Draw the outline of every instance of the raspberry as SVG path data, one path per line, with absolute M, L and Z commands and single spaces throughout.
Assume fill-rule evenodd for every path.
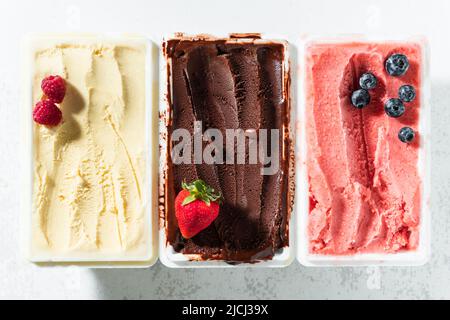
M 42 80 L 41 87 L 43 91 L 47 98 L 56 103 L 61 103 L 63 100 L 65 95 L 66 89 L 66 87 L 65 80 L 59 76 L 48 76 Z
M 56 126 L 61 122 L 62 118 L 62 113 L 60 109 L 56 105 L 53 101 L 49 100 L 42 100 L 37 103 L 33 112 L 33 117 L 34 121 L 40 124 L 50 126 Z

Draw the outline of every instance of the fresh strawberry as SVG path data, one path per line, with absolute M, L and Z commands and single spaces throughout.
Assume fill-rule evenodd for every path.
M 195 180 L 194 182 L 187 184 L 183 182 L 182 186 L 183 190 L 179 192 L 175 200 L 175 212 L 181 233 L 184 238 L 188 239 L 193 237 L 206 228 L 216 219 L 219 213 L 219 203 L 222 195 L 215 193 L 214 189 L 209 186 L 202 180 Z
M 33 111 L 33 117 L 34 121 L 40 124 L 48 126 L 56 126 L 61 122 L 62 118 L 62 114 L 61 110 L 57 107 L 53 101 L 49 100 L 42 100 L 37 103 Z
M 62 77 L 58 76 L 52 76 L 52 75 L 43 79 L 41 83 L 41 88 L 44 93 L 48 99 L 56 103 L 60 103 L 63 101 L 66 91 L 66 86 L 65 81 Z

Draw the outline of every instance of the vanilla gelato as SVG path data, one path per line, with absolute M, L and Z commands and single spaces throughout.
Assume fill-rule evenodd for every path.
M 33 105 L 42 98 L 41 82 L 47 75 L 59 75 L 65 79 L 67 87 L 66 96 L 60 106 L 63 113 L 63 122 L 55 127 L 47 127 L 33 123 L 33 204 L 31 230 L 31 257 L 45 257 L 54 261 L 75 259 L 98 260 L 143 260 L 148 258 L 151 247 L 149 232 L 149 217 L 146 211 L 147 171 L 145 73 L 146 47 L 141 41 L 110 42 L 82 41 L 78 42 L 48 42 L 34 48 L 32 95 Z

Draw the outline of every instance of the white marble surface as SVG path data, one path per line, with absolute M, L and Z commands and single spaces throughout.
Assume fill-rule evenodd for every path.
M 450 116 L 450 62 L 449 58 L 450 2 L 445 0 L 421 1 L 322 1 L 318 0 L 300 1 L 255 1 L 229 0 L 220 2 L 207 0 L 199 1 L 165 1 L 109 0 L 93 1 L 32 0 L 26 1 L 0 1 L 1 48 L 0 53 L 0 219 L 0 298 L 116 298 L 121 299 L 144 298 L 346 298 L 450 298 L 450 138 L 449 130 Z M 20 106 L 19 59 L 19 42 L 24 33 L 35 31 L 137 32 L 158 39 L 175 31 L 216 33 L 254 31 L 273 32 L 293 37 L 306 33 L 326 34 L 347 33 L 384 33 L 388 37 L 393 29 L 408 34 L 423 34 L 428 36 L 431 48 L 432 112 L 431 118 L 432 168 L 431 176 L 432 192 L 431 200 L 432 226 L 432 259 L 426 266 L 410 268 L 303 268 L 296 262 L 284 269 L 184 270 L 168 269 L 158 263 L 150 269 L 134 270 L 91 270 L 71 268 L 39 268 L 23 260 L 19 251 L 19 223 L 20 199 L 24 191 L 18 179 L 24 160 L 19 155 L 20 135 L 18 110 Z

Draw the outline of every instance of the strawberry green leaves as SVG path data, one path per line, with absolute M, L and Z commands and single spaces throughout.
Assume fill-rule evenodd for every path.
M 215 193 L 215 190 L 204 182 L 203 180 L 199 179 L 188 184 L 185 182 L 182 183 L 182 189 L 189 191 L 189 196 L 186 197 L 182 203 L 183 207 L 184 206 L 196 200 L 200 200 L 204 202 L 209 206 L 211 202 L 220 201 L 222 197 L 220 193 Z

